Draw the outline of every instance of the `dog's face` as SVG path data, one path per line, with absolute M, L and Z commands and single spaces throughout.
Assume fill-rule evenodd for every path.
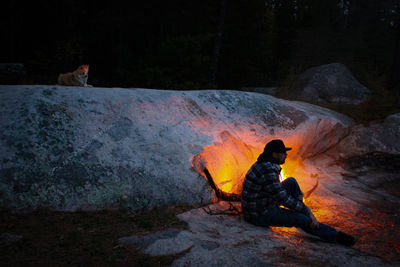
M 86 78 L 88 77 L 89 65 L 81 65 L 77 70 L 77 71 L 80 77 L 81 76 L 82 78 Z

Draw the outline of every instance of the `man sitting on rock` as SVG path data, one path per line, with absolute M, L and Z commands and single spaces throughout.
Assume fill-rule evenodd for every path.
M 327 242 L 342 244 L 348 246 L 354 245 L 355 241 L 354 237 L 342 232 L 335 230 L 334 228 L 319 222 L 308 207 L 303 202 L 303 194 L 296 180 L 292 177 L 288 178 L 282 182 L 278 181 L 281 170 L 280 165 L 285 163 L 287 155 L 287 151 L 292 149 L 285 146 L 282 140 L 273 140 L 266 144 L 263 152 L 247 173 L 243 183 L 242 194 L 242 207 L 245 220 L 257 226 L 273 226 L 296 227 L 300 228 L 310 234 L 314 235 Z M 281 208 L 280 205 L 281 205 L 287 208 Z

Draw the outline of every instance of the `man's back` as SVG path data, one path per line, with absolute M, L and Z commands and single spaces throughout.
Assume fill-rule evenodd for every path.
M 246 175 L 243 185 L 242 192 L 242 207 L 244 216 L 246 220 L 251 221 L 264 213 L 268 209 L 282 205 L 292 210 L 308 215 L 310 212 L 309 208 L 305 206 L 303 202 L 298 199 L 292 197 L 282 186 L 279 180 L 279 176 L 281 169 L 280 165 L 266 161 L 257 161 L 250 169 Z
M 273 183 L 275 181 L 279 181 L 279 174 L 281 170 L 280 166 L 276 164 L 269 162 L 258 162 L 254 163 L 247 173 L 243 183 L 242 194 L 242 207 L 245 219 L 250 219 L 261 215 L 269 206 L 276 205 L 276 201 L 273 200 L 271 192 L 268 192 L 268 185 Z

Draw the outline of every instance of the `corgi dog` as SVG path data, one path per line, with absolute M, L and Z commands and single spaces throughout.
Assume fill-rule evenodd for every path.
M 59 85 L 72 86 L 77 86 L 92 87 L 92 86 L 87 84 L 89 65 L 80 65 L 78 69 L 73 72 L 69 72 L 64 74 L 60 74 L 58 77 L 58 83 Z

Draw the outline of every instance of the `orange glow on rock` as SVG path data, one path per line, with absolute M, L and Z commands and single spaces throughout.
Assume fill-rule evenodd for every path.
M 247 171 L 256 160 L 260 153 L 260 149 L 246 144 L 240 140 L 232 136 L 226 131 L 220 133 L 221 142 L 215 142 L 211 145 L 205 147 L 201 153 L 196 156 L 197 160 L 201 159 L 200 164 L 194 164 L 196 168 L 201 174 L 205 168 L 208 169 L 217 187 L 224 192 L 238 194 L 241 192 L 241 186 Z M 196 158 L 193 162 L 196 163 Z
M 247 172 L 257 159 L 264 149 L 265 144 L 261 143 L 256 146 L 249 145 L 242 141 L 241 139 L 233 137 L 229 132 L 223 130 L 220 134 L 221 142 L 215 142 L 211 145 L 205 147 L 201 153 L 195 156 L 192 160 L 193 165 L 195 170 L 205 176 L 203 172 L 204 168 L 207 168 L 211 175 L 216 186 L 223 192 L 233 194 L 240 194 L 244 178 Z M 290 175 L 294 169 L 298 166 L 298 162 L 288 159 L 284 166 L 282 166 L 282 171 L 280 177 L 281 181 L 285 179 L 287 174 Z

